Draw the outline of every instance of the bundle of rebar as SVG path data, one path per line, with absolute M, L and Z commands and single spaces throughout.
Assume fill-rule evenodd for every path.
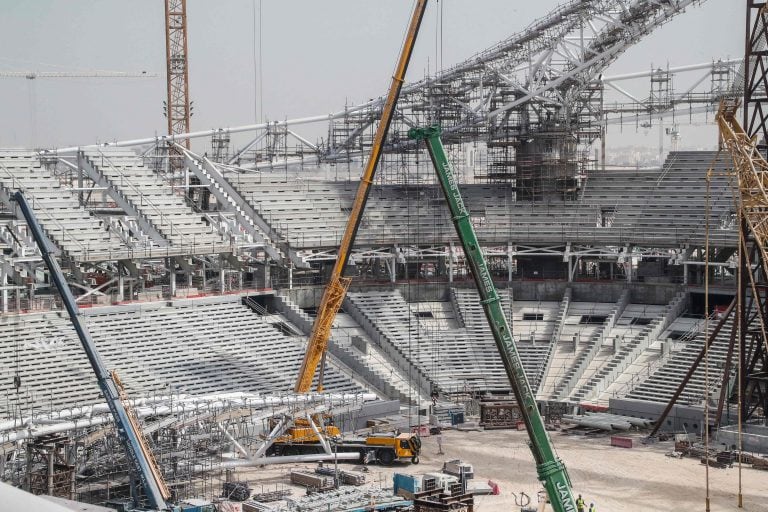
M 281 500 L 291 495 L 291 490 L 287 489 L 279 490 L 259 493 L 255 493 L 251 496 L 252 500 L 263 503 L 267 503 Z

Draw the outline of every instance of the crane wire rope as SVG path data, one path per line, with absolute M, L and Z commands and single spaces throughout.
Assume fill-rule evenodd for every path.
M 263 5 L 262 0 L 253 0 L 253 22 L 252 53 L 254 76 L 254 123 L 263 122 L 264 117 L 263 106 Z
M 705 368 L 704 401 L 704 419 L 703 424 L 704 430 L 705 452 L 705 508 L 706 512 L 710 512 L 709 447 L 709 348 L 710 344 L 705 336 Z M 709 337 L 709 282 L 710 260 L 709 252 L 710 242 L 711 177 L 712 173 L 712 166 L 707 170 L 706 177 L 705 227 L 705 295 L 704 299 L 705 305 L 705 332 Z
M 736 214 L 735 225 L 738 232 L 737 261 L 737 283 L 736 312 L 735 323 L 737 331 L 737 414 L 738 486 L 737 501 L 739 509 L 743 507 L 742 479 L 742 370 L 742 332 L 743 326 L 741 320 L 744 309 L 743 297 L 741 291 L 743 283 L 743 268 L 742 261 L 747 261 L 746 246 L 746 241 L 742 227 L 743 223 L 743 217 L 739 171 L 734 167 L 732 172 L 725 171 L 731 193 Z M 720 157 L 721 149 L 719 149 L 711 164 L 713 167 L 715 160 Z M 750 268 L 748 263 L 746 268 Z
M 738 341 L 737 346 L 737 420 L 738 476 L 738 489 L 737 500 L 738 508 L 743 508 L 742 481 L 742 382 L 742 334 L 743 326 L 741 320 L 743 313 L 743 306 L 741 289 L 743 284 L 742 281 L 743 277 L 742 272 L 743 266 L 741 262 L 744 261 L 742 252 L 745 246 L 744 231 L 741 227 L 743 222 L 741 208 L 737 208 L 737 227 L 739 234 L 739 241 L 737 254 L 738 259 L 737 282 L 737 337 Z M 734 191 L 734 186 L 730 188 Z

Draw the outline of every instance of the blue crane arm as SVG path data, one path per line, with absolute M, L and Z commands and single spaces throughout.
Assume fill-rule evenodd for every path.
M 525 373 L 497 292 L 459 189 L 458 182 L 451 166 L 440 137 L 441 131 L 439 125 L 425 128 L 414 128 L 409 131 L 409 137 L 416 140 L 424 140 L 450 210 L 455 229 L 462 245 L 481 299 L 481 304 L 485 313 L 512 389 L 521 409 L 521 414 L 529 436 L 530 444 L 537 466 L 539 480 L 543 483 L 555 512 L 577 512 L 571 484 L 565 465 L 556 455 L 537 407 L 535 398 Z
M 130 422 L 128 413 L 119 395 L 118 389 L 98 352 L 89 330 L 82 320 L 75 299 L 53 254 L 52 245 L 43 231 L 31 207 L 21 191 L 16 191 L 14 197 L 48 268 L 51 278 L 59 292 L 70 319 L 95 374 L 99 386 L 113 416 L 119 438 L 125 449 L 131 464 L 131 468 L 139 477 L 149 505 L 156 510 L 170 510 L 167 501 L 170 497 L 163 483 L 159 483 L 153 475 L 150 456 L 141 445 L 140 432 L 135 431 Z

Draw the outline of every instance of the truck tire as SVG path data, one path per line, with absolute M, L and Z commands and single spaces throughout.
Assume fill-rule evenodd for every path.
M 420 460 L 418 456 L 416 455 L 411 458 L 411 461 L 414 465 L 419 464 Z
M 395 459 L 395 454 L 393 450 L 389 449 L 379 449 L 377 452 L 377 458 L 380 464 L 387 466 L 391 465 Z

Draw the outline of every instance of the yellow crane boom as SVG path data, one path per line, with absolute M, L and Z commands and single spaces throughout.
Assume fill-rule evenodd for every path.
M 380 121 L 375 134 L 371 152 L 363 173 L 338 251 L 337 258 L 320 304 L 295 386 L 294 391 L 303 393 L 310 391 L 318 364 L 324 359 L 333 322 L 342 303 L 351 279 L 343 276 L 350 254 L 380 158 L 383 146 L 392 120 L 416 39 L 427 4 L 427 0 L 419 0 L 414 9 L 407 34 L 391 84 L 383 107 Z M 323 371 L 321 367 L 318 383 L 318 391 L 322 391 Z
M 739 108 L 739 100 L 727 99 L 721 102 L 716 118 L 718 124 L 721 146 L 729 151 L 733 159 L 735 175 L 737 179 L 739 196 L 738 210 L 754 239 L 755 244 L 760 253 L 763 273 L 768 276 L 768 163 L 757 147 L 757 141 L 750 137 L 736 119 L 736 114 Z M 763 318 L 758 306 L 758 318 L 764 342 L 768 351 L 768 319 Z M 755 297 L 760 297 L 752 273 L 748 273 L 749 282 Z M 742 246 L 742 250 L 747 254 L 746 247 Z

